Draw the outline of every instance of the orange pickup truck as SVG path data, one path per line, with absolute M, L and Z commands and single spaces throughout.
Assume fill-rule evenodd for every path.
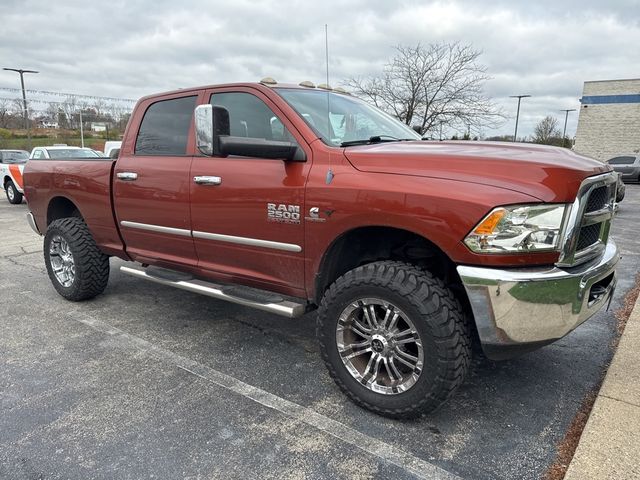
M 339 387 L 359 405 L 391 417 L 410 417 L 438 408 L 463 381 L 469 366 L 474 341 L 490 358 L 499 359 L 527 352 L 563 337 L 609 302 L 616 284 L 617 245 L 608 237 L 616 196 L 616 177 L 609 166 L 564 149 L 525 144 L 424 141 L 408 126 L 346 93 L 308 84 L 279 84 L 269 79 L 259 83 L 229 84 L 183 89 L 140 99 L 127 127 L 118 159 L 29 160 L 24 176 L 30 226 L 44 236 L 44 259 L 53 286 L 63 297 L 78 302 L 102 293 L 108 281 L 111 255 L 129 261 L 120 270 L 142 280 L 147 280 L 293 318 L 317 309 L 317 332 L 323 359 Z

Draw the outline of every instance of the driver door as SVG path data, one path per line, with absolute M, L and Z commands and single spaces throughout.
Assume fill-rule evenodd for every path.
M 304 296 L 304 195 L 306 179 L 311 165 L 311 151 L 302 138 L 272 102 L 259 91 L 248 88 L 219 89 L 207 91 L 205 97 L 210 103 L 225 107 L 229 113 L 231 135 L 239 137 L 294 141 L 306 152 L 307 162 L 294 162 L 256 157 L 231 156 L 225 157 L 194 156 L 191 169 L 191 212 L 193 236 L 200 267 L 239 282 L 297 296 Z M 216 182 L 200 183 L 196 180 L 202 177 L 216 178 Z

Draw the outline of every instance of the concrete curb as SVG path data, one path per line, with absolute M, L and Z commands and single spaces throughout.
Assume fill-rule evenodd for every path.
M 640 479 L 640 298 L 638 298 L 624 330 L 617 349 L 580 440 L 574 456 L 566 473 L 565 480 L 604 479 Z

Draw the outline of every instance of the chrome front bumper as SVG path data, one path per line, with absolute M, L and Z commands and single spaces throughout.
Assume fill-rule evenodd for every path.
M 587 263 L 571 268 L 550 267 L 503 269 L 463 266 L 456 267 L 468 294 L 483 349 L 488 357 L 494 359 L 508 358 L 532 350 L 561 338 L 592 316 L 601 308 L 609 303 L 616 286 L 615 267 L 619 259 L 618 249 L 611 238 L 601 256 Z

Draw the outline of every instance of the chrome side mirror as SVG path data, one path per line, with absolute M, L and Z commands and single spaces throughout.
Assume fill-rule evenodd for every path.
M 196 145 L 199 151 L 208 156 L 225 156 L 221 149 L 220 139 L 221 137 L 230 135 L 230 126 L 229 113 L 227 109 L 221 106 L 213 106 L 209 104 L 196 106 L 195 113 L 196 141 Z
M 213 156 L 214 152 L 213 123 L 213 106 L 209 104 L 205 104 L 203 105 L 198 105 L 195 109 L 196 146 L 201 153 L 208 156 Z

